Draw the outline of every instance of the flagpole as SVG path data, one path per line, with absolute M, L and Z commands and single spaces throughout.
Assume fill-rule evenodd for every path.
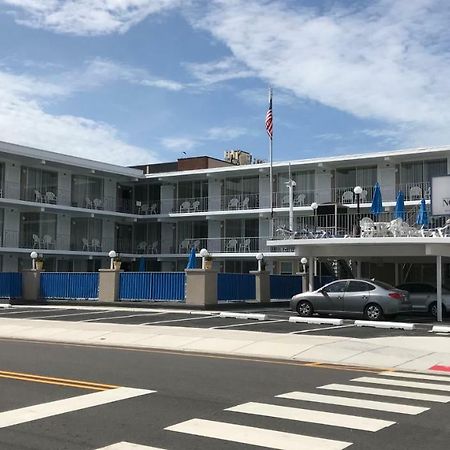
M 270 237 L 274 237 L 274 225 L 273 202 L 273 133 L 269 138 L 269 159 L 270 163 L 269 174 L 270 190 L 269 188 L 270 202 Z M 270 106 L 272 110 L 273 115 L 272 94 L 272 89 L 273 88 L 269 87 L 269 100 Z

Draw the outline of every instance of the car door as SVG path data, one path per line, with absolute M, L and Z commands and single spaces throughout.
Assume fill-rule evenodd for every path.
M 356 280 L 351 280 L 349 282 L 344 295 L 344 310 L 346 313 L 357 314 L 361 314 L 364 312 L 365 306 L 368 302 L 370 297 L 370 291 L 375 290 L 375 286 L 372 285 L 364 281 Z
M 334 313 L 338 312 L 342 312 L 344 307 L 344 296 L 347 284 L 347 281 L 336 281 L 322 288 L 323 298 L 320 305 L 320 311 L 325 312 Z M 316 311 L 319 311 L 319 308 L 315 308 Z

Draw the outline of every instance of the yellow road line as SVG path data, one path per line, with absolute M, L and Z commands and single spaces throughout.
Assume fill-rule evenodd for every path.
M 17 380 L 34 382 L 41 383 L 58 385 L 85 389 L 98 390 L 103 390 L 114 389 L 120 386 L 103 384 L 85 381 L 60 378 L 44 376 L 26 373 L 22 373 L 5 371 L 0 371 L 0 378 L 17 379 Z

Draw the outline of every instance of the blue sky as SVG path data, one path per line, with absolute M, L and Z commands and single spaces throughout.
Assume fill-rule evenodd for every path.
M 207 154 L 221 159 L 226 149 L 243 149 L 262 159 L 268 159 L 268 142 L 264 127 L 268 85 L 274 89 L 274 160 L 283 160 L 401 148 L 450 144 L 450 85 L 449 30 L 450 8 L 445 0 L 314 1 L 310 0 L 63 0 L 0 0 L 0 140 L 126 165 L 173 160 L 186 153 L 190 156 Z

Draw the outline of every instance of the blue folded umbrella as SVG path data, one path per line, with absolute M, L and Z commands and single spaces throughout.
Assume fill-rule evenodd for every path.
M 188 263 L 186 267 L 186 269 L 195 269 L 196 267 L 196 254 L 195 249 L 193 246 L 189 255 Z
M 378 215 L 383 212 L 382 198 L 381 191 L 380 187 L 378 182 L 377 181 L 374 188 L 373 199 L 371 207 L 371 213 L 375 215 Z
M 140 272 L 144 272 L 146 268 L 145 260 L 142 256 L 140 259 L 139 257 L 139 262 L 138 271 Z
M 404 201 L 404 193 L 401 191 L 398 192 L 395 208 L 394 215 L 395 218 L 399 218 L 404 220 L 406 215 L 406 211 Z
M 416 223 L 416 224 L 426 226 L 428 226 L 429 223 L 425 200 L 426 199 L 422 198 L 417 216 Z

